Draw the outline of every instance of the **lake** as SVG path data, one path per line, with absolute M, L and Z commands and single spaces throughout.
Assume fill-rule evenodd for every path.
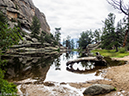
M 76 52 L 68 52 L 66 53 L 51 54 L 47 53 L 38 55 L 37 54 L 29 55 L 22 55 L 18 56 L 14 55 L 8 56 L 4 56 L 4 58 L 5 58 L 9 61 L 7 65 L 6 64 L 6 69 L 7 71 L 5 75 L 5 79 L 6 79 L 11 82 L 16 81 L 24 80 L 29 78 L 37 80 L 47 81 L 62 82 L 83 82 L 96 79 L 101 79 L 103 78 L 99 75 L 98 74 L 99 71 L 101 75 L 101 69 L 106 68 L 108 67 L 104 66 L 94 66 L 94 63 L 88 62 L 79 62 L 78 64 L 76 63 L 72 66 L 66 66 L 66 63 L 70 60 L 71 60 L 75 59 L 79 57 L 79 54 Z

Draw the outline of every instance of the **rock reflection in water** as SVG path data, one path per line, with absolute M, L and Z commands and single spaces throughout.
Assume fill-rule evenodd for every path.
M 37 57 L 36 54 L 35 55 L 29 56 L 21 56 L 23 55 L 16 57 L 18 56 L 13 55 L 15 56 L 6 56 L 2 57 L 5 58 L 9 61 L 7 65 L 6 66 L 6 70 L 7 70 L 5 75 L 5 79 L 7 79 L 9 81 L 18 81 L 23 80 L 28 78 L 39 79 L 37 80 L 42 80 L 44 81 L 46 77 L 46 75 L 50 67 L 53 63 L 53 62 L 57 60 L 56 58 L 60 56 L 60 54 L 52 54 L 54 55 L 50 54 L 52 55 L 48 54 L 41 54 L 41 55 Z M 58 60 L 56 64 L 57 67 L 58 65 L 57 69 L 59 67 L 58 64 Z
M 60 53 L 56 54 L 51 54 L 50 52 L 46 54 L 41 54 L 25 55 L 15 56 L 17 55 L 10 56 L 6 56 L 2 57 L 5 58 L 9 60 L 9 61 L 6 67 L 7 69 L 7 71 L 5 75 L 5 79 L 6 79 L 9 81 L 19 81 L 30 78 L 39 80 L 40 81 L 47 81 L 64 82 L 81 82 L 89 80 L 100 79 L 102 79 L 101 76 L 95 76 L 96 70 L 98 73 L 98 69 L 102 69 L 106 67 L 107 66 L 95 66 L 94 62 L 85 62 L 85 61 L 78 63 L 80 64 L 74 63 L 74 64 L 70 66 L 66 66 L 66 62 L 70 61 L 68 60 L 73 60 L 79 57 L 78 56 L 77 52 L 76 52 L 73 54 L 69 52 L 68 53 L 64 53 L 61 55 Z M 115 67 L 116 66 L 115 62 L 114 64 L 113 62 L 113 67 L 115 63 Z M 119 61 L 118 64 L 119 65 L 120 65 Z M 112 62 L 111 63 L 112 65 Z
M 70 64 L 70 66 L 67 66 L 66 70 L 72 72 L 82 74 L 87 74 L 96 72 L 98 69 L 102 69 L 107 67 L 105 66 L 95 66 L 95 62 L 88 62 L 84 61 L 82 62 Z
M 98 69 L 102 69 L 113 66 L 118 66 L 126 64 L 126 61 L 121 61 L 113 60 L 109 57 L 104 57 L 104 58 L 108 64 L 108 66 L 98 66 L 102 64 L 98 64 L 102 62 L 95 62 L 83 61 L 75 63 L 72 63 L 67 66 L 66 69 L 68 71 L 81 74 L 87 74 L 91 73 L 98 72 Z M 78 64 L 78 67 L 76 68 L 73 66 L 77 66 Z

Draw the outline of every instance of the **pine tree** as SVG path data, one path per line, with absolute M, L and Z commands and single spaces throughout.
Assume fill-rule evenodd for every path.
M 93 35 L 91 29 L 90 31 L 88 30 L 84 32 L 83 32 L 80 34 L 81 36 L 77 42 L 78 42 L 80 48 L 81 48 L 85 49 L 87 45 L 92 43 L 93 41 Z
M 71 41 L 71 49 L 74 49 L 75 45 L 73 38 Z
M 55 28 L 56 32 L 55 33 L 55 38 L 57 42 L 60 42 L 60 37 L 61 33 L 60 32 L 61 28 Z
M 114 26 L 115 22 L 115 15 L 112 13 L 109 14 L 107 20 L 106 18 L 104 23 L 105 25 L 103 32 L 101 40 L 102 38 L 101 42 L 102 40 L 102 48 L 108 49 L 112 49 L 114 46 L 116 48 L 116 52 L 118 52 L 118 47 L 122 46 L 122 44 L 124 36 L 124 28 L 122 27 L 122 23 L 120 20 L 117 24 L 116 30 Z
M 98 31 L 97 28 L 93 34 L 94 36 L 94 42 L 96 42 L 96 43 L 100 41 L 101 39 L 101 34 L 100 36 L 101 30 L 99 29 Z
M 124 36 L 125 32 L 124 34 L 124 27 L 123 29 L 121 19 L 117 24 L 115 35 L 115 41 L 114 45 L 116 49 L 116 52 L 118 52 L 118 48 L 120 45 L 121 47 L 123 42 Z
M 114 28 L 115 20 L 115 15 L 112 13 L 111 13 L 107 16 L 109 17 L 105 19 L 104 24 L 103 33 L 101 38 L 102 48 L 108 49 L 112 49 L 113 46 L 115 41 L 115 26 Z
M 38 36 L 40 32 L 40 26 L 41 28 L 40 23 L 37 17 L 35 16 L 34 15 L 32 24 L 30 28 L 32 32 L 31 34 L 33 35 L 31 37 L 37 38 L 39 41 L 39 36 Z

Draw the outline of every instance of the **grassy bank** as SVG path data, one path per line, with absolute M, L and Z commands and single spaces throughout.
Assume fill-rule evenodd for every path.
M 94 55 L 97 51 L 98 52 L 103 56 L 115 57 L 120 58 L 126 56 L 128 56 L 129 54 L 129 52 L 125 51 L 126 50 L 122 48 L 118 50 L 120 51 L 119 52 L 115 52 L 115 50 L 104 50 L 106 49 L 101 50 L 99 49 L 93 50 L 91 51 Z

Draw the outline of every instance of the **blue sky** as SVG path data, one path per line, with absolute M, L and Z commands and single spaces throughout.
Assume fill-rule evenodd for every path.
M 51 33 L 53 33 L 55 32 L 55 28 L 57 28 L 61 27 L 61 36 L 62 40 L 66 38 L 68 35 L 72 37 L 73 38 L 79 38 L 81 32 L 91 29 L 93 30 L 98 29 L 102 29 L 103 24 L 102 21 L 104 21 L 107 16 L 110 12 L 114 13 L 116 16 L 116 21 L 118 21 L 124 17 L 124 14 L 121 14 L 118 10 L 114 9 L 111 5 L 108 4 L 106 0 L 33 0 L 35 6 L 40 9 L 40 11 L 44 13 L 46 17 L 46 18 L 51 30 Z

